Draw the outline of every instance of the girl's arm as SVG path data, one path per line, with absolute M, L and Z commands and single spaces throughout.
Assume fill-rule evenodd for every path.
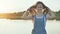
M 56 15 L 55 17 L 55 13 L 50 10 L 49 11 L 47 14 L 47 19 L 55 19 Z
M 22 17 L 24 21 L 25 20 L 32 20 L 33 16 L 32 15 L 28 15 L 28 12 L 25 12 Z

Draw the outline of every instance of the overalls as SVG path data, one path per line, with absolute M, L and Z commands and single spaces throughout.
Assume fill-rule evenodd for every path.
M 39 16 L 35 15 L 34 18 L 34 27 L 32 31 L 32 34 L 47 34 L 45 28 L 46 22 L 45 24 L 46 18 L 46 14 L 42 15 L 44 16 Z

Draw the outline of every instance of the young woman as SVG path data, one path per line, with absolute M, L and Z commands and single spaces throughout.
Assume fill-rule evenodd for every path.
M 39 0 L 36 4 L 36 8 L 35 8 L 37 11 L 35 15 L 31 16 L 32 15 L 24 17 L 24 19 L 32 19 L 33 17 L 34 24 L 33 31 L 32 29 L 32 34 L 47 34 L 45 29 L 46 23 L 47 18 L 48 19 L 52 19 L 55 18 L 55 14 L 46 6 L 41 2 Z

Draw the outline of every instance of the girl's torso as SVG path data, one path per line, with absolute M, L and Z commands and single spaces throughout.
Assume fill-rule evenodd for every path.
M 38 30 L 38 29 L 41 29 L 41 30 L 45 28 L 46 23 L 45 23 L 46 22 L 46 14 L 43 15 L 41 16 L 36 15 L 34 16 L 34 29 Z M 42 28 L 42 29 L 41 28 Z

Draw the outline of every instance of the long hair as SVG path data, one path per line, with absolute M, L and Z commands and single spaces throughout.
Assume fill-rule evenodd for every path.
M 33 6 L 32 6 L 28 9 L 26 10 L 29 11 L 29 13 L 33 16 L 36 12 L 36 8 L 34 4 Z
M 43 6 L 43 10 L 44 8 L 43 14 L 46 13 L 47 14 L 50 10 L 50 8 L 49 8 L 45 5 L 42 3 L 44 2 L 38 1 L 36 4 L 27 9 L 27 11 L 30 11 L 28 12 L 32 14 L 32 15 L 37 12 L 36 9 L 36 8 L 38 4 L 42 4 Z M 34 12 L 34 13 L 33 14 L 33 12 Z

